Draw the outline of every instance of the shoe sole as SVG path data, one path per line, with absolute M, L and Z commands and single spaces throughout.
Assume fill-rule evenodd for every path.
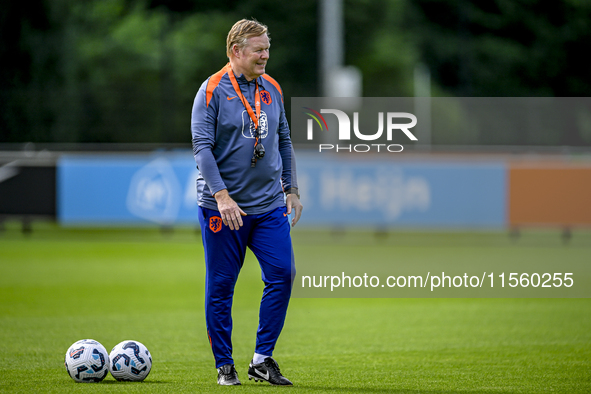
M 259 381 L 263 382 L 267 382 L 271 385 L 276 386 L 293 386 L 293 384 L 288 384 L 284 385 L 274 384 L 270 382 L 267 380 L 260 378 L 262 377 L 254 376 L 249 374 L 248 376 L 249 380 L 253 380 L 258 383 Z
M 260 381 L 264 382 L 268 382 L 268 381 L 257 376 L 254 376 L 249 374 L 248 376 L 249 380 L 253 380 L 253 378 L 255 382 L 259 382 Z

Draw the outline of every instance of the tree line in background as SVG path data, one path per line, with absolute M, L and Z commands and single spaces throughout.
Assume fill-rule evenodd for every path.
M 286 109 L 289 113 L 290 97 L 311 97 L 320 95 L 318 68 L 318 2 L 311 0 L 280 2 L 269 0 L 234 1 L 174 0 L 31 0 L 27 2 L 9 1 L 0 17 L 0 142 L 123 142 L 190 143 L 190 116 L 193 99 L 202 82 L 226 63 L 225 37 L 232 24 L 239 19 L 253 17 L 268 25 L 272 41 L 271 58 L 266 71 L 281 83 L 286 96 Z M 576 0 L 555 1 L 503 0 L 484 2 L 471 0 L 344 0 L 345 32 L 345 64 L 357 66 L 363 73 L 363 96 L 396 97 L 413 96 L 413 72 L 418 63 L 424 63 L 432 74 L 432 95 L 459 97 L 536 96 L 585 97 L 591 92 L 591 74 L 584 59 L 591 50 L 591 2 Z M 565 133 L 557 129 L 553 144 L 577 146 L 591 144 L 589 138 L 576 131 Z M 519 137 L 513 143 L 536 144 Z M 443 137 L 437 143 L 451 143 Z

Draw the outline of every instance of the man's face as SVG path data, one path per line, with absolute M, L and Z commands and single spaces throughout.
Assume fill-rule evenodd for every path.
M 252 80 L 264 74 L 266 64 L 269 58 L 269 53 L 270 43 L 266 34 L 263 35 L 249 38 L 245 47 L 240 52 L 240 58 L 237 59 L 240 70 L 235 70 L 242 73 L 247 79 Z

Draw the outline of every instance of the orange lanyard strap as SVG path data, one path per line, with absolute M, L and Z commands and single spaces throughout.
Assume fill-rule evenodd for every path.
M 255 102 L 256 116 L 253 110 L 249 103 L 245 98 L 241 91 L 231 67 L 229 62 L 225 67 L 227 71 L 232 84 L 238 96 L 241 100 L 255 126 L 255 130 L 258 129 L 261 107 L 260 101 L 261 101 L 258 83 L 255 78 Z

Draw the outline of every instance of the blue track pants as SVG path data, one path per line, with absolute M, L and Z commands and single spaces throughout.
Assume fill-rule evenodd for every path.
M 231 310 L 235 284 L 244 261 L 247 246 L 258 259 L 262 273 L 262 279 L 265 285 L 259 311 L 259 324 L 257 332 L 255 353 L 271 356 L 278 338 L 283 327 L 291 292 L 295 269 L 289 222 L 284 206 L 263 214 L 242 216 L 243 226 L 238 230 L 231 230 L 223 224 L 218 211 L 199 207 L 199 220 L 201 226 L 206 266 L 205 307 L 206 322 L 208 334 L 217 367 L 227 364 L 233 364 L 231 336 L 232 326 Z

